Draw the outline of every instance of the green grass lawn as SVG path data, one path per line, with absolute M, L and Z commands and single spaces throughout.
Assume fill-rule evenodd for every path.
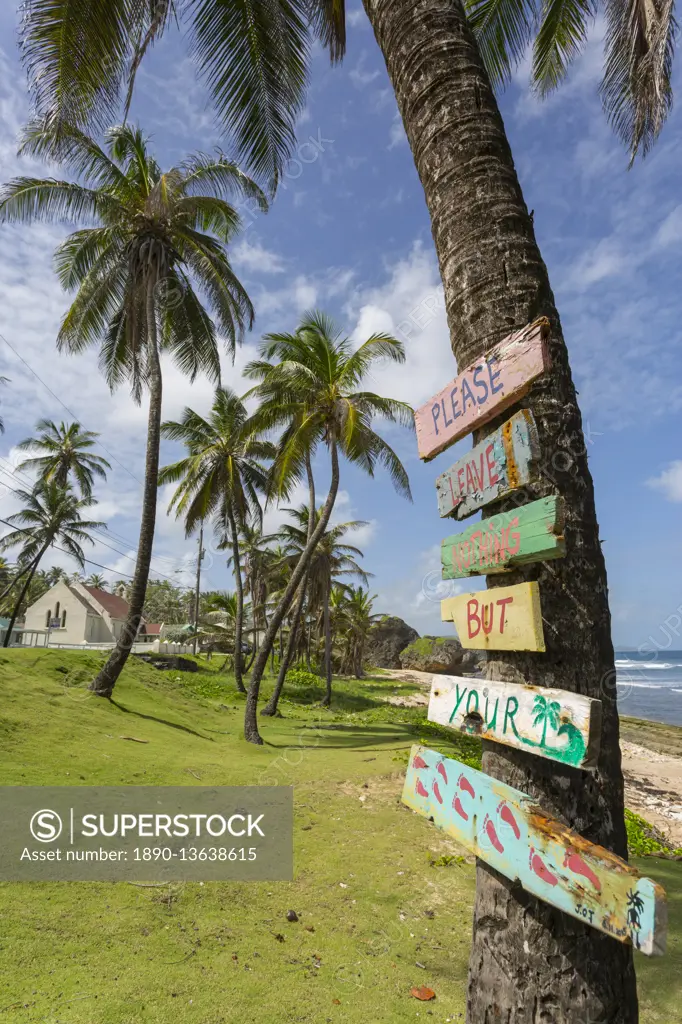
M 13 651 L 0 653 L 0 783 L 7 785 L 166 785 L 295 784 L 295 880 L 291 883 L 183 883 L 148 889 L 127 883 L 0 884 L 0 1022 L 67 1024 L 217 1024 L 224 1022 L 401 1022 L 462 1020 L 474 887 L 474 866 L 448 838 L 398 802 L 408 746 L 421 741 L 475 765 L 479 744 L 425 723 L 422 709 L 392 708 L 384 696 L 415 688 L 383 678 L 337 683 L 337 704 L 331 713 L 314 706 L 322 691 L 296 690 L 282 705 L 283 719 L 262 719 L 265 745 L 257 749 L 241 739 L 243 705 L 230 678 L 219 674 L 220 658 L 195 674 L 159 671 L 137 661 L 126 670 L 111 703 L 89 696 L 85 687 L 101 656 L 87 652 Z M 682 864 L 648 858 L 637 865 L 665 885 L 670 899 L 669 956 L 656 961 L 637 956 L 643 1021 L 681 1022 Z M 425 984 L 436 991 L 436 1001 L 422 1004 L 410 997 L 410 987 Z M 288 923 L 287 910 L 295 909 L 300 921 Z

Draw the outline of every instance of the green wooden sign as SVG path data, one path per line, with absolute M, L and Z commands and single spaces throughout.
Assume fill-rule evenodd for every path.
M 453 579 L 482 574 L 502 573 L 518 565 L 562 557 L 565 553 L 562 498 L 552 495 L 475 524 L 460 533 L 451 535 L 443 540 L 441 546 L 442 575 L 444 579 Z

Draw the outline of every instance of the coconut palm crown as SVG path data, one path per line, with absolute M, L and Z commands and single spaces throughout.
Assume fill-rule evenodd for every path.
M 38 437 L 25 439 L 17 445 L 17 450 L 34 454 L 19 465 L 18 470 L 37 471 L 41 479 L 47 482 L 54 480 L 60 487 L 66 487 L 72 475 L 84 497 L 91 497 L 95 476 L 106 480 L 106 470 L 111 468 L 108 461 L 90 450 L 97 443 L 98 433 L 83 429 L 79 423 L 57 424 L 48 419 L 41 419 L 36 425 Z

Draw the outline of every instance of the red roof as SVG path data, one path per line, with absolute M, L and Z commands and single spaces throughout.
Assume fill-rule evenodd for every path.
M 142 628 L 143 632 L 147 634 L 160 635 L 162 624 L 158 623 L 154 624 L 146 623 Z
M 128 618 L 129 607 L 128 603 L 122 598 L 117 595 L 113 594 L 101 589 L 83 584 L 84 588 L 113 618 L 122 619 Z

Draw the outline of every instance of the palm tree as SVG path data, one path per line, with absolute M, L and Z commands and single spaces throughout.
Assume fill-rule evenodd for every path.
M 549 724 L 554 730 L 558 730 L 561 707 L 558 702 L 549 700 L 543 696 L 536 696 L 533 709 L 534 718 L 533 723 L 535 727 L 542 725 L 541 747 L 545 745 L 547 728 Z
M 330 526 L 324 531 L 313 552 L 308 567 L 306 593 L 309 608 L 322 610 L 321 623 L 324 640 L 324 662 L 326 685 L 326 693 L 322 703 L 325 707 L 330 705 L 332 692 L 332 639 L 330 605 L 334 585 L 347 576 L 356 576 L 366 583 L 371 575 L 357 563 L 356 558 L 363 558 L 363 553 L 358 547 L 342 542 L 346 534 L 367 524 L 363 521 L 351 521 Z M 310 518 L 314 525 L 319 521 L 320 511 L 316 509 L 312 518 L 307 504 L 295 509 L 288 509 L 292 521 L 283 525 L 278 533 L 287 553 L 287 560 L 293 569 L 297 564 L 308 542 Z M 273 694 L 262 714 L 275 715 L 282 687 L 279 678 Z
M 563 766 L 539 771 L 533 754 L 509 755 L 500 748 L 484 750 L 483 770 L 500 781 L 523 789 L 538 805 L 552 808 L 568 824 L 621 856 L 627 856 L 617 701 L 604 698 L 602 680 L 613 678 L 614 666 L 606 574 L 580 412 L 559 316 L 490 82 L 460 0 L 414 4 L 411 0 L 363 0 L 386 64 L 424 192 L 441 273 L 453 356 L 461 368 L 487 353 L 505 334 L 544 315 L 551 331 L 552 370 L 523 399 L 537 422 L 543 461 L 537 478 L 524 492 L 528 502 L 554 492 L 562 495 L 566 512 L 567 555 L 561 562 L 536 564 L 516 570 L 515 581 L 539 580 L 548 651 L 540 658 L 516 652 L 498 652 L 487 661 L 490 678 L 520 679 L 531 685 L 556 687 L 602 700 L 604 715 L 599 770 L 589 776 L 567 775 Z M 586 926 L 571 948 L 557 952 L 556 936 L 567 929 L 561 912 L 527 899 L 479 862 L 468 992 L 469 1021 L 485 1019 L 492 990 L 503 1017 L 519 1021 L 542 993 L 551 990 L 555 1016 L 634 1024 L 637 1017 L 636 984 L 631 950 L 618 942 L 605 943 L 599 932 Z M 523 943 L 532 942 L 536 966 L 529 977 Z M 584 980 L 577 1001 L 573 980 L 577 973 Z M 488 587 L 501 585 L 501 579 L 488 576 Z M 511 507 L 511 501 L 486 513 Z
M 633 1 L 609 0 L 588 4 L 575 0 L 560 4 L 522 3 L 510 6 L 503 0 L 465 0 L 465 7 L 493 86 L 506 84 L 510 79 L 514 66 L 520 64 L 533 42 L 532 82 L 539 93 L 544 96 L 560 84 L 573 60 L 582 52 L 597 13 L 603 10 L 607 21 L 604 73 L 600 91 L 608 120 L 629 151 L 633 162 L 638 152 L 645 156 L 658 136 L 672 107 L 673 95 L 671 80 L 676 30 L 673 2 L 642 4 Z
M 375 334 L 354 350 L 349 339 L 343 336 L 328 317 L 318 311 L 305 314 L 295 334 L 268 334 L 261 348 L 261 360 L 248 364 L 244 374 L 260 382 L 253 392 L 262 402 L 252 419 L 256 426 L 265 430 L 284 428 L 271 471 L 271 490 L 279 495 L 287 492 L 293 479 L 298 479 L 318 446 L 323 442 L 329 451 L 332 481 L 317 523 L 272 614 L 252 670 L 245 712 L 245 738 L 254 743 L 262 743 L 257 724 L 257 707 L 261 678 L 276 635 L 307 569 L 315 549 L 328 526 L 339 487 L 339 454 L 373 476 L 378 463 L 386 468 L 397 491 L 411 500 L 408 476 L 396 453 L 372 428 L 373 416 L 381 416 L 390 421 L 413 427 L 413 411 L 407 404 L 356 389 L 376 362 L 385 358 L 401 363 L 405 357 L 402 343 L 387 335 Z
M 107 582 L 106 578 L 101 574 L 91 574 L 86 581 L 86 585 L 102 590 L 106 590 Z
M 82 548 L 82 542 L 94 543 L 89 532 L 106 526 L 103 522 L 84 520 L 80 513 L 93 503 L 88 499 L 77 497 L 72 491 L 61 488 L 53 482 L 40 485 L 32 492 L 17 491 L 17 497 L 24 503 L 21 511 L 9 516 L 7 521 L 14 529 L 0 539 L 0 550 L 4 551 L 20 545 L 19 564 L 28 568 L 26 579 L 18 596 L 5 634 L 3 646 L 8 648 L 14 625 L 22 602 L 31 584 L 42 557 L 51 546 L 59 544 L 82 568 L 86 564 Z
M 56 251 L 56 265 L 63 287 L 78 290 L 74 302 L 62 321 L 57 341 L 59 349 L 78 354 L 91 345 L 99 345 L 101 367 L 112 389 L 127 379 L 138 402 L 145 387 L 150 391 L 145 476 L 140 535 L 127 621 L 114 651 L 90 687 L 99 695 L 110 696 L 139 629 L 148 577 L 155 527 L 162 395 L 161 353 L 168 352 L 192 381 L 200 371 L 217 380 L 220 374 L 218 331 L 232 354 L 246 324 L 252 324 L 253 308 L 228 261 L 226 245 L 239 227 L 239 217 L 225 197 L 234 192 L 256 198 L 266 208 L 262 191 L 231 162 L 198 154 L 164 173 L 149 151 L 146 138 L 138 128 L 123 126 L 108 130 L 106 150 L 78 130 L 61 124 L 58 137 L 45 121 L 28 128 L 23 148 L 34 155 L 57 157 L 81 179 L 79 183 L 23 177 L 14 179 L 0 191 L 0 221 L 13 222 L 91 218 L 99 224 L 71 234 Z M 211 320 L 193 285 L 205 295 L 216 323 Z
M 62 422 L 58 425 L 47 419 L 42 419 L 35 425 L 39 435 L 35 438 L 28 438 L 16 445 L 19 451 L 41 453 L 23 461 L 18 467 L 19 471 L 37 471 L 39 480 L 52 481 L 64 489 L 73 477 L 84 497 L 91 497 L 94 477 L 106 479 L 106 469 L 111 469 L 109 462 L 101 456 L 94 455 L 90 450 L 96 443 L 99 433 L 84 430 L 79 423 L 66 424 Z
M 358 680 L 364 677 L 363 663 L 365 647 L 372 626 L 381 616 L 372 613 L 372 608 L 377 595 L 370 595 L 369 591 L 360 586 L 346 585 L 333 587 L 331 604 L 332 608 L 332 617 L 335 624 L 335 634 L 338 632 L 341 643 L 341 671 L 352 671 Z
M 606 576 L 580 414 L 558 313 L 490 82 L 460 0 L 362 0 L 386 64 L 426 198 L 443 283 L 453 356 L 462 367 L 484 354 L 513 327 L 521 327 L 543 314 L 550 321 L 554 371 L 523 400 L 535 417 L 546 465 L 527 492 L 530 501 L 554 490 L 562 495 L 566 511 L 568 556 L 558 564 L 517 569 L 519 579 L 539 579 L 550 641 L 542 660 L 515 653 L 498 654 L 489 667 L 502 678 L 520 678 L 532 685 L 551 685 L 603 700 L 602 680 L 613 678 L 614 666 Z M 638 1014 L 632 951 L 586 926 L 570 949 L 558 950 L 555 937 L 566 929 L 561 913 L 522 897 L 479 862 L 469 989 L 469 1021 L 484 1019 L 492 989 L 501 1014 L 517 1020 L 544 992 L 551 992 L 556 1015 L 634 1024 Z M 522 786 L 538 804 L 553 807 L 569 825 L 587 829 L 591 839 L 621 855 L 627 854 L 617 702 L 605 700 L 599 771 L 568 786 L 564 769 L 538 771 L 532 756 L 513 758 L 501 748 L 484 751 L 484 770 L 504 783 Z M 74 97 L 82 110 L 104 110 L 112 98 L 111 82 L 91 72 L 105 56 L 121 62 L 117 33 L 129 22 L 119 19 L 114 30 L 86 32 L 74 48 L 71 35 L 82 30 L 77 18 L 68 22 L 75 0 L 37 0 L 28 7 L 24 51 L 29 68 L 48 96 L 67 61 L 72 71 L 54 91 L 59 111 Z M 619 68 L 646 67 L 661 50 L 641 42 L 653 29 L 668 57 L 666 36 L 655 28 L 669 17 L 670 4 L 648 5 L 613 5 L 612 32 L 626 40 Z M 310 9 L 325 43 L 343 40 L 343 3 L 313 2 Z M 215 34 L 210 53 L 217 62 L 224 57 L 224 18 L 214 17 Z M 648 76 L 629 72 L 629 89 L 635 95 Z M 529 940 L 536 955 L 532 975 L 522 951 Z M 229 6 L 206 0 L 201 11 L 223 12 Z M 577 972 L 583 981 L 577 998 L 573 980 Z M 665 110 L 666 89 L 658 89 Z M 572 10 L 549 5 L 548 11 Z M 576 629 L 576 615 L 585 626 Z
M 159 476 L 160 484 L 181 481 L 168 507 L 184 519 L 186 536 L 190 535 L 202 521 L 213 516 L 218 529 L 231 543 L 237 602 L 235 626 L 235 677 L 238 690 L 246 692 L 243 684 L 241 658 L 244 596 L 239 546 L 239 532 L 250 520 L 260 523 L 263 516 L 258 494 L 266 489 L 267 471 L 262 462 L 274 457 L 275 449 L 271 443 L 262 439 L 249 420 L 246 408 L 240 398 L 228 387 L 218 387 L 210 413 L 207 419 L 186 407 L 181 420 L 162 424 L 162 435 L 166 439 L 183 442 L 188 454 L 177 462 L 162 469 Z
M 126 92 L 126 114 L 130 103 L 136 72 L 148 49 L 176 24 L 186 28 L 198 75 L 207 85 L 225 129 L 235 141 L 239 156 L 256 172 L 275 185 L 294 147 L 296 119 L 303 107 L 309 57 L 308 24 L 310 17 L 335 61 L 341 57 L 346 42 L 342 5 L 324 0 L 269 0 L 265 3 L 242 2 L 221 4 L 213 0 L 166 0 L 132 4 L 127 0 L 107 0 L 105 5 L 82 4 L 75 0 L 32 0 L 25 8 L 20 44 L 38 110 L 51 113 L 58 124 L 66 120 L 83 128 L 102 129 L 117 116 L 122 93 Z

